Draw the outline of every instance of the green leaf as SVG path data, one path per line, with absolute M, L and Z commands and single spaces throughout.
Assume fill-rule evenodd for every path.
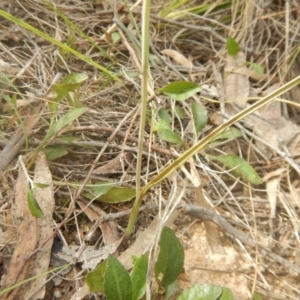
M 252 299 L 253 300 L 263 300 L 263 298 L 260 294 L 255 291 L 253 296 Z
M 114 32 L 111 34 L 112 44 L 114 45 L 121 40 L 121 36 L 120 36 L 119 32 Z
M 217 286 L 205 284 L 201 285 L 196 285 L 190 288 L 185 289 L 182 293 L 177 299 L 178 300 L 216 300 L 220 296 L 222 292 L 222 288 L 218 286 Z
M 169 299 L 179 291 L 178 280 L 175 280 L 174 282 L 169 285 L 165 288 L 165 299 Z
M 231 172 L 237 176 L 241 176 L 247 180 L 251 183 L 256 184 L 261 184 L 262 182 L 261 178 L 253 168 L 253 167 L 248 164 L 248 162 L 238 156 L 234 155 L 219 155 L 221 156 L 214 157 L 212 157 L 222 163 L 229 168 L 234 170 Z
M 179 119 L 183 119 L 185 118 L 185 114 L 184 109 L 180 106 L 176 105 L 175 108 L 176 115 Z
M 44 152 L 46 156 L 49 161 L 52 161 L 63 156 L 67 155 L 68 153 L 68 147 L 64 146 L 48 146 L 50 147 L 46 147 L 43 151 Z
M 77 108 L 84 107 L 83 103 L 79 100 L 78 95 L 78 93 L 71 92 L 69 93 L 68 94 L 66 98 L 70 106 L 70 107 Z
M 180 136 L 175 132 L 171 130 L 164 130 L 159 132 L 159 136 L 160 140 L 161 140 L 172 143 L 177 144 L 183 145 L 183 142 Z
M 97 268 L 87 274 L 85 281 L 86 282 L 88 286 L 90 291 L 95 293 L 100 292 L 104 293 L 104 276 L 106 271 L 106 267 L 107 261 L 103 261 Z
M 80 74 L 74 73 L 76 74 L 71 74 L 65 77 L 61 82 L 54 85 L 51 89 L 52 93 L 50 93 L 51 97 L 51 100 L 56 102 L 57 103 L 58 103 L 64 98 L 69 94 L 67 93 L 73 92 L 78 88 L 79 88 L 82 83 L 88 79 L 88 76 L 85 74 Z M 49 107 L 52 108 L 52 107 L 53 106 Z
M 104 194 L 103 194 L 96 198 L 98 201 L 106 203 L 120 203 L 129 201 L 135 197 L 136 195 L 136 190 L 132 188 L 124 187 L 112 187 Z
M 231 37 L 229 36 L 228 35 L 226 44 L 227 48 L 228 54 L 235 57 L 238 54 L 239 50 L 239 46 L 237 42 Z
M 192 82 L 184 81 L 177 81 L 179 82 L 174 82 L 167 85 L 159 90 L 161 92 L 167 95 L 171 98 L 175 100 L 183 101 L 194 95 L 201 90 L 200 86 Z
M 260 65 L 255 63 L 247 62 L 247 66 L 248 64 L 258 75 L 262 76 L 264 73 L 264 68 Z
M 241 131 L 235 127 L 230 127 L 226 129 L 212 140 L 214 141 L 222 139 L 231 139 L 239 137 L 243 136 L 242 135 Z
M 61 84 L 70 84 L 69 89 L 69 91 L 73 91 L 77 88 L 88 79 L 88 76 L 86 74 L 82 73 L 73 73 L 75 74 L 70 74 L 64 78 L 61 82 Z
M 196 134 L 199 134 L 207 123 L 208 119 L 207 116 L 207 112 L 204 107 L 205 106 L 201 105 L 194 101 L 193 103 L 192 101 L 192 110 L 193 120 L 196 132 Z
M 84 189 L 85 193 L 84 196 L 90 199 L 92 199 L 101 195 L 107 193 L 107 191 L 113 187 L 117 187 L 118 185 L 117 183 L 111 182 L 97 182 L 99 183 L 91 184 L 87 184 Z M 79 188 L 80 185 L 81 187 L 81 183 L 76 183 L 72 185 L 74 185 Z
M 164 227 L 159 242 L 160 250 L 157 261 L 155 265 L 155 276 L 158 283 L 164 287 L 166 287 L 174 282 L 182 271 L 184 262 L 184 251 L 182 246 L 179 240 L 173 231 L 169 227 Z
M 44 189 L 50 186 L 49 184 L 37 183 L 35 181 L 34 186 L 35 186 L 39 188 Z
M 107 300 L 132 300 L 132 285 L 130 277 L 123 265 L 113 256 L 109 255 L 107 262 L 107 266 L 106 271 L 104 277 L 104 289 L 106 296 Z
M 222 295 L 217 299 L 220 300 L 235 300 L 235 298 L 231 290 L 227 288 L 223 287 L 222 290 Z
M 167 130 L 171 130 L 169 123 L 169 122 L 166 121 L 162 119 L 159 119 L 155 124 L 153 131 L 154 133 L 161 132 Z
M 38 203 L 35 198 L 33 193 L 28 184 L 27 186 L 27 196 L 28 206 L 31 213 L 31 214 L 37 218 L 41 218 L 45 216 L 44 215 Z
M 44 142 L 48 141 L 51 138 L 61 130 L 64 126 L 69 125 L 77 118 L 87 111 L 87 108 L 83 107 L 79 108 L 77 108 L 69 112 L 63 116 L 51 127 L 43 141 Z
M 144 295 L 146 290 L 146 284 L 148 265 L 148 253 L 144 253 L 140 258 L 135 261 L 131 274 L 132 290 L 132 300 L 137 300 L 141 299 Z
M 164 120 L 166 123 L 170 123 L 172 122 L 172 118 L 168 111 L 166 109 L 160 108 L 158 111 L 158 115 L 160 119 Z

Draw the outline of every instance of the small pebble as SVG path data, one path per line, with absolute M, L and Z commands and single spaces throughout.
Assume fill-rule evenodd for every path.
M 60 290 L 59 289 L 55 289 L 54 293 L 53 294 L 54 298 L 58 299 L 62 297 L 62 294 Z

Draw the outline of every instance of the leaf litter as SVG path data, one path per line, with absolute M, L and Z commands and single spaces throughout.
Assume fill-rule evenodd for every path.
M 140 78 L 127 76 L 137 71 L 138 54 L 137 32 L 132 30 L 130 18 L 121 3 L 117 3 L 124 29 L 117 29 L 110 3 L 70 2 L 55 1 L 56 8 L 92 39 L 100 50 L 72 27 L 68 27 L 63 19 L 57 17 L 51 8 L 40 1 L 26 1 L 14 4 L 14 15 L 72 47 L 81 53 L 86 53 L 98 64 L 107 67 L 114 63 L 109 69 L 121 80 L 122 84 L 103 77 L 101 71 L 38 37 L 2 18 L 0 81 L 1 105 L 3 109 L 0 164 L 1 168 L 1 224 L 2 252 L 6 257 L 1 289 L 15 280 L 17 267 L 23 266 L 17 280 L 27 279 L 52 268 L 49 258 L 51 239 L 40 250 L 42 270 L 28 262 L 13 260 L 34 253 L 50 235 L 48 231 L 40 236 L 39 219 L 33 218 L 27 206 L 26 191 L 27 180 L 22 172 L 14 169 L 18 155 L 30 154 L 43 143 L 45 136 L 52 137 L 45 143 L 52 147 L 64 147 L 64 151 L 52 160 L 46 161 L 38 156 L 34 161 L 48 177 L 47 163 L 53 178 L 45 180 L 50 187 L 37 189 L 39 194 L 48 191 L 49 204 L 55 199 L 55 214 L 35 196 L 43 212 L 47 214 L 45 228 L 58 228 L 56 236 L 67 250 L 64 259 L 60 263 L 79 261 L 71 269 L 81 272 L 67 274 L 50 293 L 45 292 L 44 299 L 82 299 L 89 293 L 80 277 L 95 254 L 103 258 L 115 250 L 113 245 L 121 237 L 126 224 L 130 203 L 100 203 L 81 195 L 76 203 L 71 202 L 78 190 L 71 183 L 86 180 L 90 185 L 110 181 L 127 188 L 134 188 L 136 172 L 135 168 L 136 142 L 138 123 L 132 116 L 140 97 Z M 209 10 L 203 15 L 195 14 L 191 3 L 189 13 L 181 8 L 172 10 L 172 19 L 160 18 L 164 9 L 159 1 L 152 8 L 151 23 L 156 30 L 151 37 L 151 71 L 155 91 L 175 81 L 188 81 L 197 84 L 202 89 L 189 95 L 201 102 L 207 111 L 209 120 L 220 111 L 219 99 L 224 98 L 227 113 L 232 115 L 248 105 L 264 94 L 271 92 L 282 84 L 285 75 L 291 79 L 299 75 L 298 38 L 299 9 L 293 1 L 286 19 L 279 13 L 289 8 L 271 2 L 267 8 L 242 0 L 236 9 L 247 9 L 248 14 L 235 15 L 234 11 L 225 7 L 217 11 Z M 299 108 L 276 100 L 267 108 L 239 121 L 241 136 L 220 139 L 216 144 L 195 158 L 195 166 L 201 177 L 201 189 L 211 211 L 226 217 L 229 222 L 252 240 L 299 266 L 299 215 L 299 173 L 297 167 L 299 163 Z M 298 299 L 300 294 L 297 275 L 286 266 L 228 235 L 224 228 L 219 228 L 226 254 L 212 255 L 201 222 L 191 225 L 192 220 L 181 213 L 174 226 L 185 247 L 185 273 L 180 280 L 182 288 L 201 283 L 220 284 L 231 288 L 237 299 L 249 299 L 252 290 L 256 290 L 266 299 Z M 167 205 L 169 200 L 162 201 L 162 195 L 172 193 L 173 183 L 154 188 L 145 199 L 146 210 L 141 212 L 137 226 L 142 238 L 130 243 L 125 251 L 118 249 L 114 254 L 130 266 L 131 256 L 136 254 L 136 241 L 142 245 L 138 251 L 143 252 L 158 233 L 161 227 L 150 229 L 152 221 L 157 219 L 158 207 Z M 146 139 L 151 140 L 156 148 L 145 148 L 144 178 L 150 178 L 182 152 L 182 147 L 162 141 L 147 131 Z M 58 104 L 54 121 L 63 120 L 67 121 L 50 128 L 52 112 L 47 104 L 54 99 L 45 98 L 58 72 L 65 78 L 70 74 L 85 74 L 86 81 Z M 208 155 L 238 155 L 249 163 L 261 177 L 275 173 L 261 185 L 250 187 L 244 179 L 234 175 L 219 162 L 209 159 Z M 191 132 L 181 135 L 192 116 L 188 108 L 192 100 L 188 99 L 179 104 L 186 117 L 172 122 L 172 128 L 188 145 L 192 144 Z M 230 36 L 238 41 L 239 53 L 234 57 L 226 55 L 226 36 Z M 108 146 L 96 163 L 95 158 L 107 142 L 108 135 L 121 124 L 122 135 L 118 134 L 108 142 Z M 157 109 L 169 109 L 167 96 L 153 94 L 157 101 Z M 114 30 L 120 30 L 122 34 L 118 43 L 110 43 L 109 38 Z M 140 1 L 129 9 L 139 23 Z M 33 293 L 45 283 L 34 280 L 29 290 Z M 299 103 L 297 89 L 284 98 Z M 3 0 L 0 8 L 11 13 L 10 2 Z M 215 125 L 213 121 L 198 133 L 203 136 Z M 284 73 L 291 57 L 295 57 L 291 72 Z M 265 74 L 254 74 L 253 65 L 258 64 Z M 192 191 L 181 198 L 197 202 Z M 25 242 L 25 237 L 11 237 L 25 232 L 32 237 Z M 229 15 L 231 20 L 223 24 L 219 21 Z M 103 125 L 98 132 L 91 128 L 105 124 L 109 131 Z M 99 219 L 107 217 L 114 219 L 97 223 Z M 290 32 L 285 32 L 284 22 L 289 24 Z M 89 173 L 91 165 L 95 165 L 95 172 Z M 11 293 L 20 293 L 22 286 Z M 222 82 L 216 75 L 224 74 Z M 216 67 L 216 73 L 212 68 L 212 60 Z M 16 88 L 6 82 L 10 79 Z M 72 113 L 73 104 L 78 110 Z M 62 119 L 71 114 L 71 119 Z M 45 183 L 41 178 L 36 183 Z M 18 216 L 24 217 L 23 223 Z

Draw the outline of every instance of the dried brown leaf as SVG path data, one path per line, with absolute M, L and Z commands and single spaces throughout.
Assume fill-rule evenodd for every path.
M 117 240 L 116 235 L 114 230 L 117 226 L 117 224 L 113 221 L 109 221 L 111 222 L 100 222 L 99 227 L 102 233 L 103 239 L 105 245 L 109 245 L 115 243 Z M 97 212 L 92 208 L 94 207 L 89 206 L 85 203 L 82 201 L 78 200 L 77 203 L 83 211 L 86 214 L 90 221 L 94 222 L 98 220 L 101 217 L 105 216 L 106 214 L 104 211 L 97 207 Z
M 242 108 L 245 108 L 247 104 L 247 100 L 249 96 L 250 92 L 250 83 L 247 75 L 248 71 L 247 67 L 245 66 L 246 60 L 245 54 L 240 51 L 236 57 L 231 56 L 227 55 L 225 68 L 224 73 L 224 86 L 226 98 L 226 101 L 233 101 L 237 104 Z
M 176 62 L 181 65 L 185 67 L 189 68 L 193 67 L 193 63 L 182 54 L 175 50 L 171 49 L 165 49 L 161 51 L 161 53 L 170 57 Z
M 28 207 L 26 192 L 27 181 L 23 172 L 20 169 L 16 189 L 16 193 L 15 200 L 16 210 L 17 230 L 19 234 L 19 240 L 13 254 L 5 279 L 5 287 L 9 287 L 16 282 L 20 282 L 46 272 L 49 266 L 53 237 L 50 237 L 53 233 L 52 215 L 54 207 L 54 202 L 52 181 L 52 177 L 48 167 L 45 155 L 41 153 L 37 156 L 34 179 L 35 183 L 41 183 L 49 186 L 43 189 L 37 188 L 34 189 L 34 195 L 44 214 L 44 217 L 38 219 L 31 214 Z M 45 289 L 44 285 L 48 275 L 38 276 L 36 279 L 29 282 L 12 291 L 7 299 L 27 299 L 34 300 L 43 298 L 45 293 Z M 33 254 L 33 252 L 41 247 L 40 251 Z M 48 241 L 43 245 L 46 240 Z
M 34 176 L 34 182 L 47 185 L 49 186 L 45 188 L 35 188 L 33 192 L 36 199 L 45 217 L 36 219 L 39 237 L 38 242 L 38 248 L 42 247 L 41 250 L 36 253 L 34 260 L 30 260 L 31 268 L 31 276 L 32 276 L 44 273 L 48 271 L 53 241 L 53 224 L 52 217 L 55 203 L 54 201 L 52 177 L 51 173 L 49 169 L 46 157 L 44 153 L 40 152 L 36 160 Z M 45 294 L 45 284 L 47 279 L 47 275 L 42 276 L 38 276 L 37 279 L 30 283 L 30 288 L 27 289 L 26 294 L 29 299 L 43 299 Z M 43 244 L 46 240 L 48 242 L 43 245 Z
M 26 192 L 27 180 L 21 168 L 20 167 L 16 185 L 15 198 L 15 215 L 17 231 L 19 235 L 19 238 L 4 279 L 3 285 L 3 289 L 11 286 L 14 284 L 29 278 L 28 275 L 30 272 L 30 267 L 28 263 L 26 263 L 26 257 L 28 257 L 36 250 L 38 242 L 38 231 L 37 220 L 31 213 L 28 207 Z M 24 285 L 4 296 L 4 299 L 24 299 L 22 298 L 17 298 L 24 293 Z
M 144 230 L 141 232 L 139 232 L 138 236 L 134 243 L 118 257 L 119 260 L 124 266 L 127 270 L 131 269 L 133 265 L 132 260 L 132 256 L 140 257 L 140 255 L 144 253 L 145 250 L 154 236 L 155 236 L 160 220 L 160 216 L 157 215 L 150 225 Z M 166 226 L 170 226 L 178 216 L 179 212 L 178 210 L 172 212 L 165 224 Z

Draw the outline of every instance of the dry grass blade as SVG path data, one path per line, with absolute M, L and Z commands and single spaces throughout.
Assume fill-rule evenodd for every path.
M 30 111 L 24 123 L 19 127 L 18 127 L 5 147 L 0 154 L 0 170 L 3 170 L 15 157 L 25 143 L 30 137 L 33 133 L 33 129 L 40 119 L 41 107 L 42 107 L 41 103 L 36 107 L 31 107 Z

